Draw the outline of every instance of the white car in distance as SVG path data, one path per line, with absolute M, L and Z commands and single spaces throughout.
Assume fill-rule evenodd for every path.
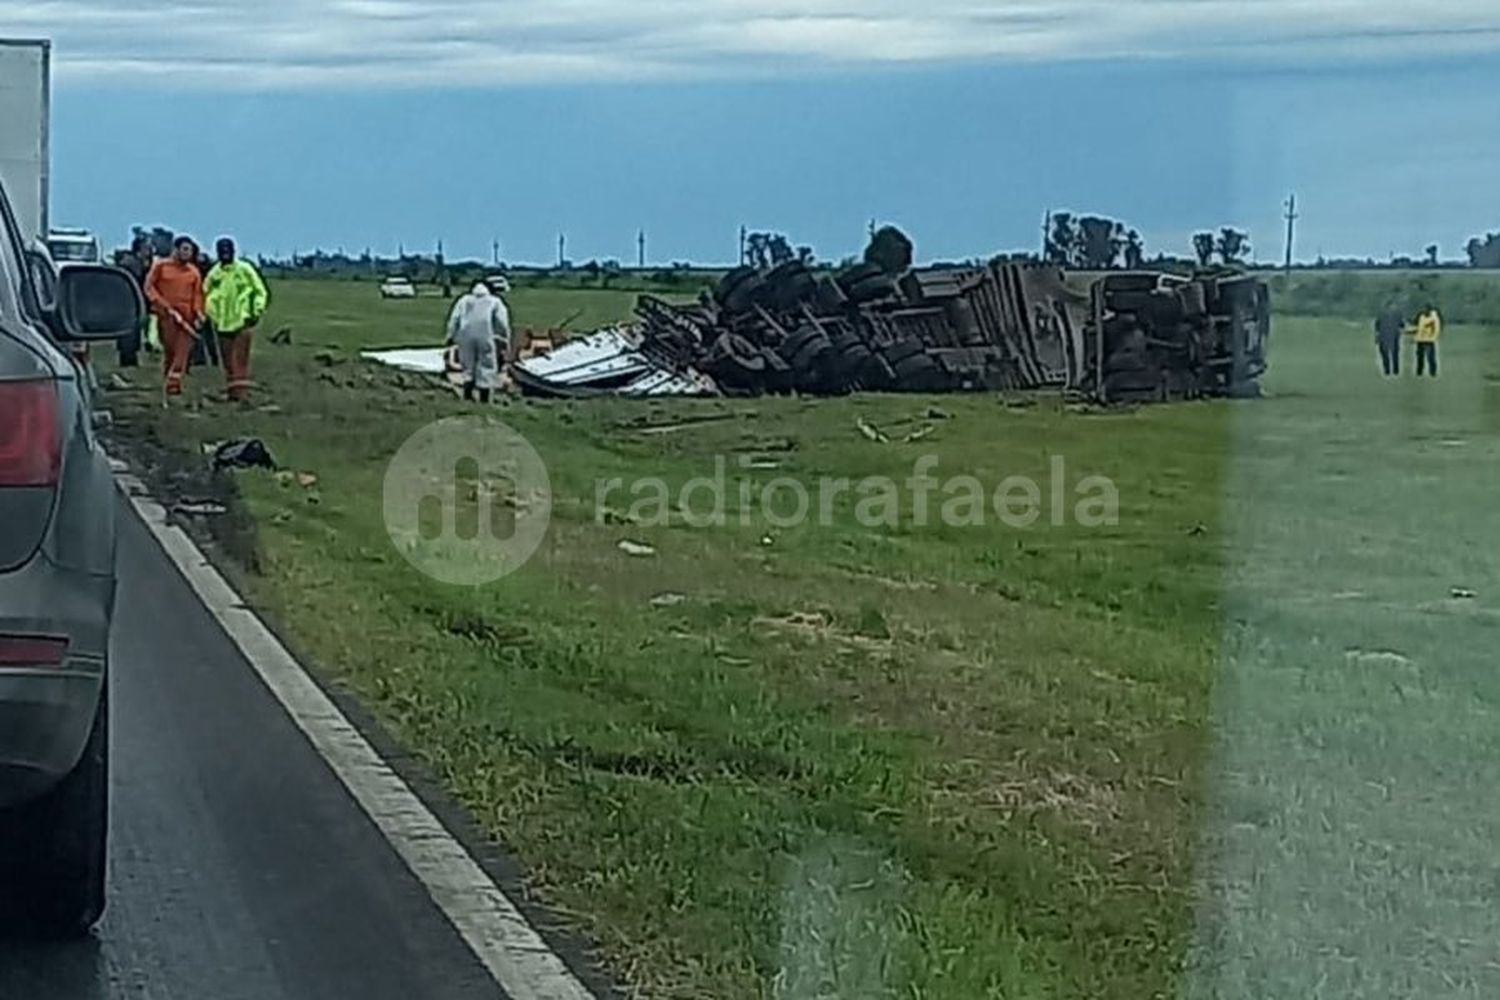
M 380 293 L 382 297 L 387 299 L 400 298 L 415 298 L 417 294 L 416 288 L 409 278 L 402 277 L 389 277 L 380 285 Z

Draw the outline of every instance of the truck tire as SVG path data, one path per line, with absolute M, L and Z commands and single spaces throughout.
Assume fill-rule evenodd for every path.
M 945 380 L 943 371 L 936 361 L 926 353 L 919 353 L 906 358 L 893 366 L 897 388 L 909 392 L 931 392 L 940 390 Z
M 83 754 L 73 770 L 52 790 L 39 799 L 0 814 L 0 909 L 6 922 L 14 921 L 23 930 L 61 941 L 86 936 L 104 913 L 108 818 L 109 737 L 109 710 L 106 684 Z
M 827 335 L 819 327 L 808 324 L 801 327 L 792 332 L 780 346 L 779 351 L 782 358 L 795 367 L 799 367 L 796 359 L 804 353 L 809 345 L 818 345 L 817 354 L 830 349 L 832 345 Z
M 897 296 L 897 284 L 882 272 L 859 281 L 847 290 L 850 303 L 858 305 L 890 298 Z
M 925 353 L 925 346 L 919 339 L 909 339 L 889 345 L 880 352 L 887 364 L 893 368 L 908 358 Z
M 879 353 L 872 353 L 860 378 L 860 384 L 865 388 L 873 390 L 886 390 L 893 387 L 896 377 L 891 365 Z
M 827 314 L 840 312 L 848 303 L 848 298 L 843 288 L 832 278 L 824 277 L 816 280 L 814 288 L 814 299 L 816 307 L 820 312 Z

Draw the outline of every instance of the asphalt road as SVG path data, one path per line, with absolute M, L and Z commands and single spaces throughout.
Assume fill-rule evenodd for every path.
M 114 757 L 110 909 L 94 940 L 67 946 L 0 940 L 0 1000 L 99 1000 L 103 998 L 295 1000 L 434 1000 L 500 997 L 501 992 L 406 867 L 254 674 L 132 513 L 122 508 L 120 550 L 121 582 L 113 659 Z

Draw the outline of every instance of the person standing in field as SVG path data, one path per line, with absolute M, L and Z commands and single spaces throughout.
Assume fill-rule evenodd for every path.
M 1442 321 L 1437 307 L 1430 303 L 1417 318 L 1415 326 L 1415 336 L 1417 355 L 1417 374 L 1420 378 L 1427 371 L 1434 378 L 1438 376 L 1438 355 L 1437 348 L 1442 330 Z
M 480 402 L 489 403 L 499 385 L 501 357 L 509 354 L 510 328 L 508 311 L 501 299 L 494 295 L 487 284 L 481 281 L 455 303 L 448 322 L 448 340 L 458 348 L 458 360 L 464 374 L 464 399 L 473 401 L 477 392 Z
M 168 396 L 181 395 L 190 356 L 204 317 L 204 290 L 202 276 L 196 265 L 198 248 L 190 237 L 180 236 L 175 240 L 173 256 L 158 261 L 153 265 L 145 283 L 146 296 L 157 322 L 163 350 L 164 393 Z
M 159 340 L 159 333 L 153 329 L 156 319 L 149 312 L 140 329 L 119 339 L 117 345 L 119 367 L 130 368 L 138 366 L 139 352 L 144 342 L 148 349 L 153 348 L 153 342 Z M 153 253 L 150 242 L 143 237 L 138 237 L 133 243 L 130 250 L 120 259 L 119 266 L 131 274 L 144 296 L 147 278 L 154 264 Z
M 227 394 L 231 402 L 247 401 L 251 389 L 250 360 L 253 335 L 269 304 L 268 289 L 256 268 L 246 260 L 238 259 L 235 241 L 226 237 L 216 243 L 217 262 L 204 279 L 207 315 L 220 344 L 220 352 L 226 376 Z
M 1401 339 L 1406 326 L 1406 322 L 1396 302 L 1391 300 L 1377 318 L 1375 325 L 1376 340 L 1385 376 L 1400 376 Z

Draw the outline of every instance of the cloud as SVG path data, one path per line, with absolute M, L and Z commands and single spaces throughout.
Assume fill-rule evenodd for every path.
M 665 79 L 804 73 L 830 68 L 968 61 L 1219 57 L 1264 62 L 1335 61 L 1490 52 L 1500 49 L 1500 6 L 1492 0 L 1456 0 L 1421 4 L 1398 0 L 925 0 L 617 0 L 149 0 L 6 0 L 0 11 L 0 36 L 53 37 L 59 75 L 67 80 L 261 88 L 518 84 Z

